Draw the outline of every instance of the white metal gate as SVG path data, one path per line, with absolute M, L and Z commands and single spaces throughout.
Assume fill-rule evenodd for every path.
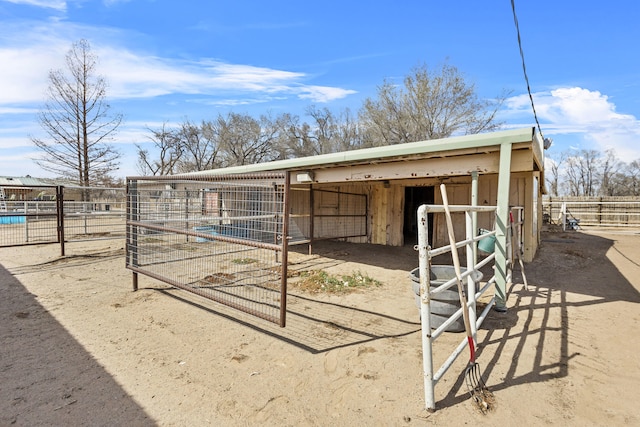
M 462 316 L 462 307 L 437 328 L 432 328 L 431 319 L 432 312 L 431 300 L 437 298 L 438 294 L 457 284 L 455 277 L 435 288 L 431 289 L 432 258 L 452 251 L 449 245 L 437 248 L 431 248 L 428 238 L 428 213 L 441 214 L 445 212 L 443 205 L 421 205 L 418 210 L 418 238 L 422 339 L 425 398 L 426 409 L 435 411 L 435 386 L 458 357 L 468 347 L 466 335 L 442 365 L 434 371 L 433 360 L 433 345 L 446 329 Z M 511 282 L 511 264 L 513 250 L 510 243 L 513 239 L 508 235 L 506 265 L 497 267 L 495 253 L 492 253 L 477 263 L 477 244 L 485 239 L 494 239 L 496 234 L 495 230 L 477 235 L 477 217 L 478 213 L 496 214 L 497 206 L 452 206 L 449 206 L 451 213 L 465 213 L 466 234 L 465 239 L 456 243 L 456 248 L 465 248 L 466 262 L 466 271 L 462 274 L 463 284 L 466 279 L 467 295 L 472 333 L 475 342 L 478 329 L 495 303 L 495 294 L 479 316 L 476 311 L 476 300 L 490 289 L 497 279 L 494 273 L 478 290 L 472 275 L 488 264 L 493 263 L 495 270 L 499 268 L 508 272 L 506 281 Z M 514 227 L 521 227 L 520 208 L 513 208 L 517 213 L 518 223 L 511 222 L 511 235 Z

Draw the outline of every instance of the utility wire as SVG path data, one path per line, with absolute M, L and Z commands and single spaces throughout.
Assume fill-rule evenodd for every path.
M 522 66 L 527 87 L 527 89 L 531 104 L 535 120 L 538 130 L 540 134 L 544 139 L 540 124 L 537 115 L 532 94 L 531 92 L 529 80 L 527 73 L 525 61 L 524 54 L 522 46 L 518 20 L 515 8 L 515 0 L 511 0 L 511 4 L 512 8 L 518 43 L 520 54 L 522 61 Z

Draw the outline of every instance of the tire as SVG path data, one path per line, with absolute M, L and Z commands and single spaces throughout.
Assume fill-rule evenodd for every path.
M 436 329 L 440 326 L 460 308 L 460 301 L 456 283 L 454 282 L 450 287 L 438 293 L 431 298 L 430 305 L 431 314 L 430 318 L 431 328 Z M 456 276 L 452 266 L 447 266 L 433 265 L 431 272 L 431 289 L 435 289 Z M 415 296 L 415 302 L 421 314 L 420 282 L 419 267 L 410 272 L 410 276 L 412 281 L 412 289 Z M 462 316 L 445 329 L 448 332 L 461 332 L 465 330 L 464 321 Z M 476 285 L 482 278 L 482 273 L 477 272 L 473 275 Z

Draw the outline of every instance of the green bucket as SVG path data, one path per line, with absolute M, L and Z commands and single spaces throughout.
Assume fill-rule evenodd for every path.
M 495 251 L 496 235 L 492 235 L 482 239 L 478 241 L 478 250 L 489 254 Z M 492 231 L 484 229 L 479 229 L 479 235 L 489 234 Z

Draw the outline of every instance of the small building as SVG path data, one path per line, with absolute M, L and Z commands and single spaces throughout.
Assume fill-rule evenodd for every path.
M 55 200 L 55 187 L 50 191 L 45 191 L 42 187 L 50 187 L 50 184 L 48 184 L 39 179 L 28 176 L 24 177 L 18 177 L 0 176 L 0 197 L 7 201 L 27 201 L 38 200 L 38 197 L 45 198 L 51 197 Z
M 308 243 L 311 247 L 318 239 L 337 239 L 350 242 L 399 246 L 417 244 L 418 229 L 428 232 L 428 245 L 434 248 L 449 245 L 445 216 L 437 212 L 420 219 L 429 225 L 418 224 L 418 208 L 425 204 L 442 205 L 441 193 L 435 189 L 445 183 L 450 205 L 487 206 L 476 210 L 477 220 L 471 215 L 468 222 L 461 212 L 465 207 L 454 209 L 453 222 L 456 240 L 460 241 L 482 229 L 495 230 L 494 269 L 496 311 L 506 311 L 506 285 L 510 274 L 508 238 L 513 220 L 510 212 L 516 209 L 521 219 L 525 260 L 533 260 L 539 243 L 542 195 L 544 191 L 543 140 L 533 127 L 513 130 L 424 141 L 219 169 L 172 176 L 127 178 L 127 267 L 133 271 L 133 288 L 137 290 L 137 274 L 141 273 L 278 323 L 285 326 L 288 253 L 291 245 Z M 189 243 L 191 238 L 208 245 L 188 248 L 202 252 L 197 258 L 190 251 L 188 258 L 175 242 Z M 254 252 L 249 268 L 230 260 L 240 249 Z M 149 233 L 164 233 L 164 239 L 138 238 Z M 234 271 L 223 275 L 200 277 L 208 271 Z M 234 293 L 219 283 L 233 284 Z

